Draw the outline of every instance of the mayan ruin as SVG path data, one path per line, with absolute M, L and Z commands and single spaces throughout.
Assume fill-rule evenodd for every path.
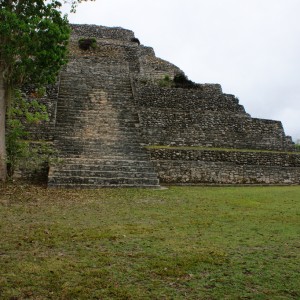
M 155 56 L 154 49 L 142 45 L 130 30 L 92 25 L 72 25 L 69 61 L 60 74 L 57 84 L 48 88 L 47 95 L 43 100 L 48 106 L 50 121 L 36 129 L 31 130 L 35 140 L 42 139 L 52 144 L 57 154 L 59 162 L 50 164 L 48 178 L 48 187 L 75 187 L 86 188 L 109 187 L 157 187 L 161 184 L 300 184 L 300 154 L 296 152 L 291 138 L 286 136 L 280 121 L 252 118 L 240 103 L 236 96 L 223 93 L 220 84 L 197 84 L 188 80 L 183 71 L 174 65 Z

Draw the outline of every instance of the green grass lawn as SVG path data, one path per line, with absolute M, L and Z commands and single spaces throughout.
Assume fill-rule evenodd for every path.
M 18 300 L 25 299 L 201 299 L 300 299 L 300 186 L 280 187 L 171 187 L 167 190 L 121 189 L 81 190 L 48 190 L 42 187 L 2 185 L 0 191 L 0 299 Z

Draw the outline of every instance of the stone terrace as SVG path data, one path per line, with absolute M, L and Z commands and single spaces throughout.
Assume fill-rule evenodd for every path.
M 59 153 L 59 163 L 50 167 L 48 185 L 52 187 L 135 187 L 159 187 L 159 182 L 147 152 L 141 145 L 141 140 L 138 128 L 138 115 L 134 106 L 129 73 L 130 67 L 126 58 L 130 52 L 126 47 L 119 45 L 109 46 L 105 41 L 102 45 L 100 40 L 98 46 L 99 56 L 93 52 L 89 53 L 75 48 L 69 63 L 60 76 L 60 90 L 58 98 L 54 144 Z M 135 46 L 131 43 L 129 47 Z
M 72 25 L 69 62 L 60 75 L 58 83 L 49 92 L 51 119 L 44 131 L 35 131 L 36 137 L 53 141 L 54 147 L 58 154 L 58 163 L 51 164 L 47 184 L 52 187 L 88 188 L 107 187 L 159 187 L 159 178 L 162 183 L 184 184 L 300 184 L 299 154 L 295 152 L 295 148 L 290 137 L 286 136 L 280 121 L 251 118 L 234 95 L 223 94 L 220 84 L 195 84 L 192 88 L 174 87 L 172 81 L 176 75 L 184 76 L 183 72 L 173 64 L 156 57 L 153 49 L 139 44 L 132 31 L 117 27 L 113 28 L 91 25 Z M 82 38 L 95 38 L 97 43 L 96 48 L 84 51 L 79 48 L 78 41 Z M 169 77 L 170 85 L 163 87 L 159 82 Z

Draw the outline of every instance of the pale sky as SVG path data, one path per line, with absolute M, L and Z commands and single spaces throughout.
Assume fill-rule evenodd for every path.
M 286 134 L 292 136 L 294 141 L 300 138 L 300 16 L 300 0 L 150 0 L 98 0 L 80 4 L 76 14 L 69 14 L 70 23 L 91 24 L 116 27 L 121 27 L 132 30 L 143 45 L 153 47 L 157 56 L 170 62 L 181 68 L 190 79 L 198 83 L 218 83 L 222 85 L 223 92 L 235 95 L 251 116 L 260 118 L 278 120 L 282 121 Z

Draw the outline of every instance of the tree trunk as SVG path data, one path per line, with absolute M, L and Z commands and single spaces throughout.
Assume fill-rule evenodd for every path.
M 6 97 L 4 81 L 2 72 L 0 72 L 0 181 L 5 181 L 7 176 L 6 155 L 5 131 L 5 127 L 6 121 L 5 123 L 6 109 Z

